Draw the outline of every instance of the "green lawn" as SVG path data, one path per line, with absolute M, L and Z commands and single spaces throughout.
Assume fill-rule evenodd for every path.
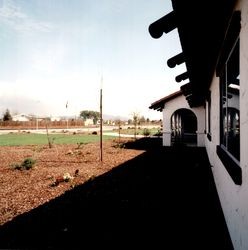
M 0 135 L 0 146 L 11 146 L 32 145 L 37 145 L 48 144 L 48 142 L 46 134 L 34 134 L 30 133 L 24 134 L 16 134 L 12 133 L 14 134 L 6 134 Z M 100 141 L 100 136 L 98 135 L 83 135 L 77 134 L 73 135 L 65 134 L 51 134 L 49 136 L 51 140 L 54 144 L 68 144 L 87 143 Z M 103 140 L 111 139 L 114 137 L 108 136 L 103 136 Z
M 134 135 L 135 131 L 135 129 L 133 128 L 129 128 L 131 129 L 121 129 L 120 132 L 122 134 Z M 159 132 L 157 131 L 160 131 L 160 128 L 150 128 L 145 130 L 149 131 L 150 135 L 155 135 Z M 137 128 L 136 130 L 136 134 L 139 135 L 144 135 L 144 132 L 145 128 L 139 129 L 141 128 Z M 113 130 L 116 132 L 119 132 L 119 130 L 117 129 Z

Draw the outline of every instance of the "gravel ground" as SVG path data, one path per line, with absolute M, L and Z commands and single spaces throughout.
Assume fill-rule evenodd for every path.
M 0 147 L 0 156 L 1 160 L 0 167 L 0 226 L 9 221 L 16 216 L 32 209 L 40 205 L 61 195 L 66 191 L 95 177 L 109 171 L 122 163 L 127 161 L 139 155 L 145 151 L 141 150 L 127 149 L 119 147 L 116 140 L 103 141 L 103 163 L 100 162 L 99 143 L 95 143 L 79 146 L 79 149 L 77 145 L 54 145 L 52 149 L 47 146 L 39 146 L 35 145 L 15 147 Z M 31 158 L 35 160 L 34 168 L 28 170 L 18 170 L 13 167 L 20 164 L 27 158 Z

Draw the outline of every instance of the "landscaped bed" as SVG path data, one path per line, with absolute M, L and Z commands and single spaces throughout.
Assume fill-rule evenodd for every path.
M 141 150 L 128 149 L 121 147 L 117 140 L 108 140 L 103 142 L 103 163 L 100 162 L 100 151 L 98 142 L 86 144 L 53 144 L 52 149 L 45 145 L 8 146 L 0 146 L 0 158 L 1 160 L 0 167 L 0 225 L 1 225 L 11 220 L 16 216 L 32 209 L 60 195 L 66 191 L 72 189 L 76 186 L 96 177 L 97 176 L 109 171 L 122 163 L 135 157 L 145 152 Z M 27 161 L 30 165 L 26 165 Z

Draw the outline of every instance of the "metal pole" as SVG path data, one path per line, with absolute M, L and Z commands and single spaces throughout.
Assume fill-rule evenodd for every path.
M 103 157 L 102 150 L 102 122 L 103 124 L 102 117 L 102 87 L 100 90 L 100 160 L 102 163 L 103 158 L 102 160 Z

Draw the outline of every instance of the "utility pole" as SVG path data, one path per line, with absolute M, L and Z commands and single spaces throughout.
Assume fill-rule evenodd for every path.
M 102 125 L 103 121 L 102 116 L 102 89 L 103 77 L 101 77 L 101 81 L 100 94 L 100 160 L 102 163 L 103 159 L 102 140 Z

